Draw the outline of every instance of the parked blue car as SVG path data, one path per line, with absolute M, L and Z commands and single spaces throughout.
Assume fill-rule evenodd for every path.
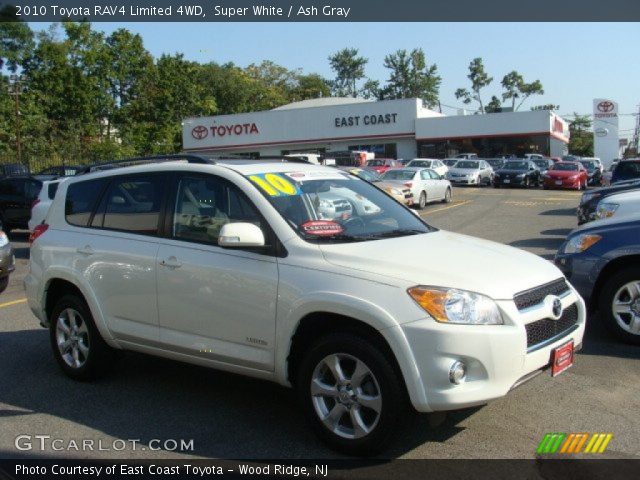
M 640 345 L 640 213 L 629 216 L 595 221 L 579 227 L 571 232 L 556 254 L 555 263 L 583 297 L 591 310 L 599 310 L 599 317 L 616 336 L 625 342 Z

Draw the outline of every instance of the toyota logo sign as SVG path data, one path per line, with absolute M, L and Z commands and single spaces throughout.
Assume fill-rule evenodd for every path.
M 201 140 L 207 137 L 208 135 L 208 131 L 207 127 L 203 126 L 200 125 L 193 128 L 191 134 L 193 138 L 197 140 Z
M 598 111 L 605 113 L 609 113 L 613 111 L 615 107 L 614 103 L 610 101 L 603 101 L 599 103 L 598 102 L 597 107 Z

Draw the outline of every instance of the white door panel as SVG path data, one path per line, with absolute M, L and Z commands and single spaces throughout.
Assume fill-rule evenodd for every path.
M 184 353 L 243 366 L 268 370 L 273 370 L 273 362 L 278 272 L 275 258 L 245 251 L 225 249 L 216 246 L 168 240 L 158 251 L 158 297 L 160 336 L 161 342 L 170 348 Z
M 75 269 L 85 272 L 85 277 L 98 299 L 109 328 L 116 338 L 137 341 L 157 341 L 159 337 L 158 326 L 158 315 L 156 299 L 156 258 L 158 245 L 153 238 L 145 239 L 133 235 L 113 234 L 105 232 L 104 234 L 88 235 L 81 235 L 72 247 L 75 258 Z

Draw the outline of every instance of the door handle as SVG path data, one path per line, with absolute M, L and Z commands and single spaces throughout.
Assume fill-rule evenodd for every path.
M 78 248 L 76 249 L 77 253 L 78 253 L 89 256 L 94 254 L 94 252 L 91 246 L 89 245 L 84 246 L 86 247 Z
M 160 263 L 160 265 L 169 268 L 173 269 L 178 268 L 182 266 L 182 263 L 179 262 L 175 256 L 171 256 L 166 259 L 163 259 Z

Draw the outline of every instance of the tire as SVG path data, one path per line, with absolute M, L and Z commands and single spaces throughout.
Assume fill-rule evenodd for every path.
M 4 292 L 5 291 L 8 285 L 9 280 L 9 276 L 4 276 L 6 277 L 0 278 L 0 293 Z
M 425 207 L 426 209 L 427 201 L 427 197 L 426 192 L 422 191 L 420 194 L 418 204 L 418 209 L 423 210 Z
M 73 379 L 82 381 L 94 379 L 104 374 L 113 363 L 114 357 L 114 350 L 105 343 L 96 327 L 90 311 L 84 299 L 74 294 L 68 294 L 59 299 L 52 310 L 50 321 L 50 338 L 52 350 L 55 358 L 60 367 L 66 375 Z M 66 353 L 62 353 L 62 343 L 67 344 Z
M 528 189 L 530 186 L 530 182 L 529 177 L 525 177 L 525 179 L 523 181 L 523 188 Z
M 307 419 L 320 439 L 334 450 L 351 455 L 362 456 L 374 455 L 387 446 L 391 439 L 400 429 L 401 418 L 410 411 L 405 389 L 391 362 L 373 342 L 356 334 L 346 333 L 334 333 L 320 339 L 310 348 L 300 364 L 296 385 L 299 401 Z M 339 381 L 329 366 L 337 363 L 341 368 L 343 380 Z M 354 375 L 357 365 L 360 372 L 367 372 L 355 387 Z M 363 406 L 360 402 L 361 397 L 367 397 L 368 406 Z M 313 394 L 312 385 L 316 386 Z
M 550 188 L 548 186 L 543 184 L 543 190 L 547 190 Z
M 452 198 L 452 193 L 451 188 L 447 188 L 446 192 L 445 190 L 445 195 L 443 201 L 442 199 L 442 203 L 450 203 Z
M 624 342 L 640 346 L 640 289 L 640 265 L 635 265 L 623 269 L 612 276 L 606 281 L 599 295 L 599 311 L 600 317 L 610 331 Z M 614 314 L 614 304 L 622 302 L 626 302 L 628 298 L 631 304 L 627 312 Z

